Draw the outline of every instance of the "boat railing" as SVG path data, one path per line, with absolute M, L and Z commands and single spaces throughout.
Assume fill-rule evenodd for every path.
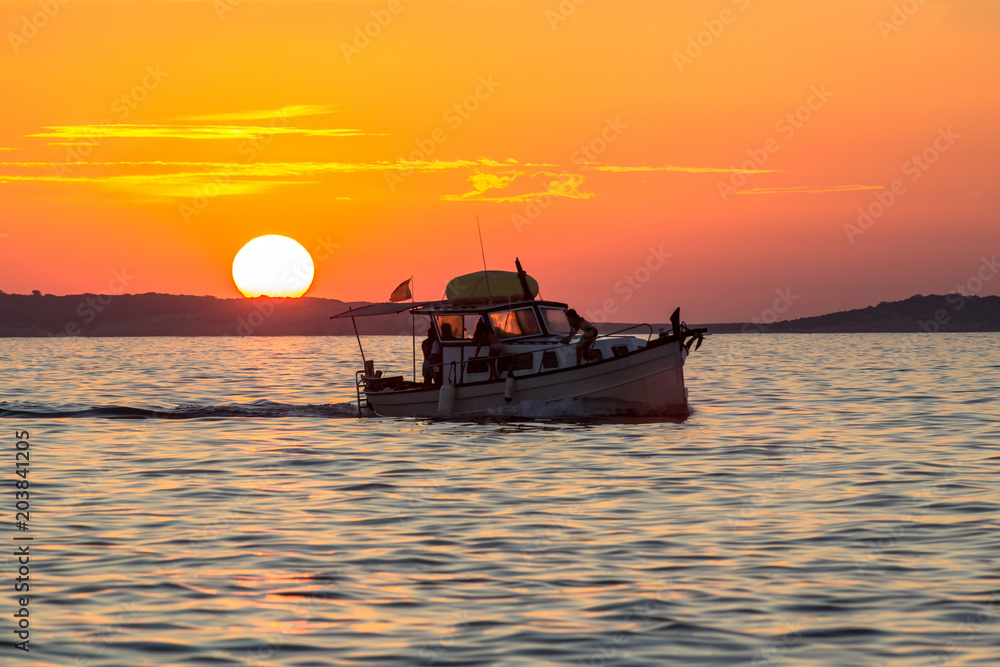
M 616 335 L 639 328 L 644 327 L 649 328 L 649 333 L 647 337 L 647 345 L 650 341 L 653 334 L 653 326 L 647 323 L 642 323 L 630 326 L 608 334 L 599 335 L 598 339 L 602 337 L 608 337 Z
M 364 370 L 360 370 L 355 372 L 356 390 L 357 397 L 358 417 L 361 418 L 371 411 L 371 406 L 367 398 L 366 387 L 367 389 L 367 374 L 369 370 L 368 362 L 366 361 Z
M 426 367 L 431 377 L 435 378 L 434 384 L 441 385 L 446 379 L 452 384 L 464 384 L 468 365 L 474 362 L 492 362 L 498 366 L 498 374 L 506 372 L 509 376 L 514 374 L 514 358 L 519 355 L 536 353 L 534 351 L 509 353 L 495 356 L 475 356 L 465 359 L 429 364 Z M 370 405 L 367 399 L 366 390 L 371 390 L 370 382 L 380 380 L 381 372 L 375 372 L 373 363 L 370 367 L 366 362 L 366 369 L 357 373 L 357 381 L 359 417 L 363 409 L 368 413 Z M 677 337 L 682 343 L 686 337 L 691 337 L 693 341 L 701 338 L 706 329 L 690 329 L 679 324 L 668 334 L 661 330 L 660 337 L 666 341 Z M 649 346 L 654 333 L 652 325 L 645 323 L 628 326 L 609 333 L 599 334 L 595 341 L 604 338 L 610 338 L 643 327 L 649 330 L 646 342 Z M 541 352 L 545 352 L 576 347 L 579 343 L 578 339 L 572 342 L 546 346 Z M 416 388 L 421 382 L 394 382 L 403 378 L 389 378 L 385 388 L 398 384 L 406 386 L 401 388 Z M 537 339 L 513 341 L 514 344 L 545 343 Z M 459 342 L 472 343 L 471 339 L 458 339 L 446 342 L 455 343 Z M 505 359 L 507 364 L 507 369 L 499 369 Z M 531 374 L 542 373 L 541 369 Z M 376 391 L 383 389 L 379 387 Z
M 445 369 L 448 369 L 448 379 L 458 379 L 452 384 L 462 384 L 469 364 L 473 362 L 487 362 L 491 360 L 499 365 L 501 360 L 505 359 L 509 360 L 508 370 L 499 372 L 513 373 L 514 357 L 521 353 L 508 353 L 492 357 L 488 356 L 476 356 L 465 359 L 438 363 L 428 364 L 427 369 L 436 378 L 440 369 L 443 382 Z M 646 341 L 647 346 L 653 335 L 653 326 L 647 323 L 633 325 L 608 333 L 598 335 L 595 341 L 605 338 L 609 338 L 639 328 L 645 327 L 650 330 Z M 567 348 L 575 348 L 578 342 L 570 342 L 544 348 L 543 352 Z M 448 343 L 460 342 L 471 343 L 471 339 L 457 339 L 453 341 L 444 341 Z M 531 343 L 544 341 L 525 340 L 512 342 L 516 343 Z

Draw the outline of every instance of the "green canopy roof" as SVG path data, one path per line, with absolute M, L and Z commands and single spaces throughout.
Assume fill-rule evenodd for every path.
M 446 299 L 450 301 L 483 300 L 514 300 L 524 298 L 524 291 L 516 272 L 490 270 L 472 273 L 454 278 L 448 284 L 446 288 Z M 538 294 L 539 289 L 537 281 L 526 274 L 524 274 L 530 290 L 530 298 L 534 299 Z

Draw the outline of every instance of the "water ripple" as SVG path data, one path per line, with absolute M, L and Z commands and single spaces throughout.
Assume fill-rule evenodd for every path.
M 45 583 L 32 593 L 32 660 L 47 665 L 581 665 L 992 665 L 1000 642 L 1000 584 L 996 573 L 1000 400 L 995 379 L 1000 337 L 980 334 L 873 336 L 713 336 L 687 366 L 694 413 L 684 422 L 490 419 L 464 422 L 353 419 L 353 341 L 334 339 L 0 341 L 2 356 L 38 379 L 30 385 L 7 374 L 0 411 L 10 429 L 30 430 L 34 577 Z M 372 345 L 379 360 L 408 354 L 409 340 L 379 339 Z M 10 577 L 18 565 L 6 553 L 0 567 Z

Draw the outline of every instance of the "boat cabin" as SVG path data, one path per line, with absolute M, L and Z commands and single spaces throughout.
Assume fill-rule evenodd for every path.
M 460 276 L 447 283 L 444 300 L 404 303 L 375 303 L 338 314 L 336 318 L 373 316 L 409 311 L 412 317 L 425 316 L 430 320 L 430 335 L 420 346 L 424 351 L 424 372 L 419 374 L 415 325 L 414 332 L 413 378 L 409 381 L 400 375 L 386 376 L 361 354 L 365 369 L 356 374 L 360 406 L 362 392 L 433 389 L 504 382 L 516 377 L 537 376 L 578 367 L 576 342 L 563 343 L 571 328 L 567 316 L 567 303 L 539 300 L 537 282 L 523 271 L 517 260 L 517 272 L 485 271 Z M 650 340 L 609 334 L 597 339 L 592 347 L 607 360 L 642 350 Z M 476 341 L 475 332 L 483 325 L 487 334 Z
M 576 366 L 576 344 L 562 344 L 571 329 L 566 315 L 567 303 L 534 300 L 494 305 L 465 305 L 440 302 L 416 308 L 410 312 L 419 315 L 428 315 L 440 343 L 442 359 L 440 371 L 436 373 L 437 381 L 457 385 L 488 380 L 490 376 L 490 351 L 488 345 L 477 346 L 473 336 L 480 321 L 484 320 L 490 331 L 496 335 L 502 346 L 502 353 L 494 358 L 500 377 L 506 374 L 527 375 Z M 624 337 L 611 339 L 599 339 L 595 346 L 607 359 L 639 349 L 643 341 Z

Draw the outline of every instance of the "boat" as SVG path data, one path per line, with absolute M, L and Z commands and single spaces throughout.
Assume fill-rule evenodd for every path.
M 450 418 L 498 415 L 559 417 L 565 413 L 580 416 L 581 404 L 585 413 L 686 418 L 689 413 L 688 395 L 682 369 L 689 353 L 701 347 L 707 329 L 689 328 L 681 321 L 679 308 L 672 313 L 670 330 L 656 332 L 647 324 L 599 335 L 593 345 L 594 359 L 578 359 L 578 337 L 564 343 L 571 330 L 566 303 L 538 299 L 538 285 L 515 259 L 516 272 L 489 270 L 457 277 L 448 284 L 444 300 L 378 303 L 354 308 L 333 317 L 352 319 L 364 366 L 355 376 L 359 416 Z M 402 313 L 408 310 L 414 319 L 413 379 L 384 373 L 365 355 L 355 318 Z M 439 350 L 418 379 L 416 351 L 416 317 L 427 317 L 430 348 L 436 340 Z M 478 325 L 494 344 L 494 351 L 472 336 Z M 649 328 L 645 337 L 635 329 Z

